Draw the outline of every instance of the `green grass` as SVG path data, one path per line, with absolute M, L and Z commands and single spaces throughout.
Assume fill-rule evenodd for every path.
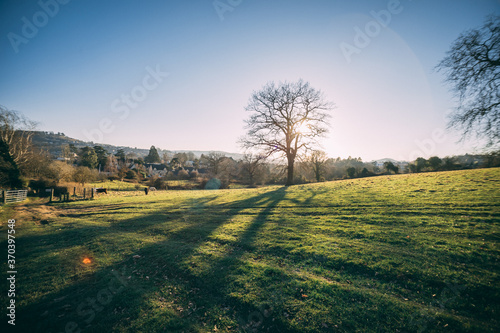
M 107 180 L 105 181 L 98 181 L 86 184 L 86 188 L 95 188 L 100 187 L 105 188 L 111 191 L 138 191 L 137 186 L 140 186 L 139 190 L 143 190 L 147 186 L 144 184 L 140 184 L 131 182 L 123 181 L 117 181 L 119 180 L 111 181 Z M 169 187 L 173 187 L 184 188 L 191 186 L 192 187 L 198 185 L 192 181 L 188 180 L 167 180 L 166 183 Z
M 6 256 L 6 220 L 17 214 L 17 327 L 27 332 L 59 332 L 76 327 L 86 332 L 459 332 L 498 332 L 500 307 L 499 259 L 500 173 L 499 168 L 465 171 L 389 176 L 295 186 L 211 191 L 159 191 L 147 196 L 134 193 L 101 197 L 97 200 L 48 205 L 33 202 L 3 211 L 0 248 Z M 1 289 L 5 300 L 6 281 L 2 278 Z M 84 256 L 92 259 L 90 266 L 82 263 Z
M 136 187 L 137 183 L 133 183 L 122 181 L 117 181 L 119 180 L 111 181 L 107 180 L 105 181 L 99 181 L 86 184 L 86 187 L 95 188 L 100 187 L 115 191 L 137 191 Z M 143 185 L 141 185 L 141 189 L 142 188 L 146 187 Z

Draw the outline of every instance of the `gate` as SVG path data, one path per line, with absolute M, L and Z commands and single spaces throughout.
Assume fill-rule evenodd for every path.
M 2 202 L 5 204 L 19 202 L 25 200 L 27 196 L 27 190 L 4 190 L 3 193 L 3 198 Z

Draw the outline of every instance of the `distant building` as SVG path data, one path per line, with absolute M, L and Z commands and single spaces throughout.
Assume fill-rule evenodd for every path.
M 144 166 L 146 168 L 148 176 L 157 176 L 161 177 L 165 176 L 168 172 L 168 168 L 165 164 L 159 163 L 145 163 Z

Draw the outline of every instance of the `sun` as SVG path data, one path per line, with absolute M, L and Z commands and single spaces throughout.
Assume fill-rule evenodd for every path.
M 296 133 L 301 134 L 303 135 L 308 133 L 310 129 L 308 123 L 305 121 L 301 122 L 303 123 L 297 123 L 296 126 Z

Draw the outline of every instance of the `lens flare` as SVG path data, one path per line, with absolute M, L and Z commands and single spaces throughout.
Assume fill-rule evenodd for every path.
M 83 261 L 84 264 L 90 264 L 91 262 L 92 261 L 88 258 L 84 258 Z

